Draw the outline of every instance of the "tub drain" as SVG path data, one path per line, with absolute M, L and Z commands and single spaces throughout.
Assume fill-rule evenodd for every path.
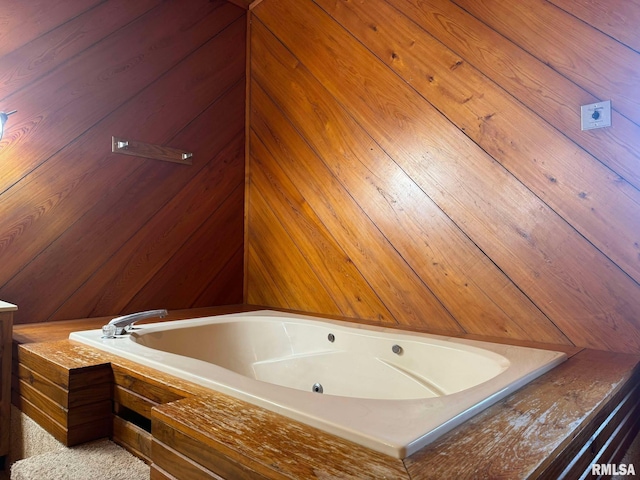
M 315 383 L 312 387 L 312 391 L 316 393 L 323 393 L 323 386 L 319 383 Z

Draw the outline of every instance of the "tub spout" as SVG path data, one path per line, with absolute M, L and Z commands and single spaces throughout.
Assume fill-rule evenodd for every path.
M 121 335 L 129 332 L 135 322 L 144 319 L 157 317 L 162 318 L 168 315 L 168 311 L 165 309 L 160 309 L 156 310 L 153 310 L 135 313 L 113 318 L 107 325 L 103 326 L 103 336 L 110 338 L 116 335 Z

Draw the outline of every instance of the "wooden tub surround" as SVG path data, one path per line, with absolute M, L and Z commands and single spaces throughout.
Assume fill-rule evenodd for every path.
M 640 428 L 640 356 L 566 347 L 569 360 L 476 416 L 431 445 L 403 460 L 389 457 L 244 402 L 66 339 L 70 331 L 101 327 L 106 318 L 14 326 L 13 403 L 67 446 L 107 435 L 151 465 L 151 479 L 350 478 L 424 479 L 431 478 L 575 478 L 593 463 L 618 463 Z M 171 319 L 229 313 L 229 309 L 214 308 L 172 313 Z

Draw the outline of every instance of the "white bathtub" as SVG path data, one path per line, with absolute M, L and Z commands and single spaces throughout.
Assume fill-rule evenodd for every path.
M 272 311 L 258 311 L 187 320 L 140 325 L 132 334 L 104 340 L 100 330 L 71 333 L 70 338 L 268 409 L 386 454 L 400 458 L 408 456 L 487 407 L 565 360 L 564 353 L 372 327 Z

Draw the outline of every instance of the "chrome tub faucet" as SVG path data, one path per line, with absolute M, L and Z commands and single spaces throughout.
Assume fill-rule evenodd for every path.
M 168 311 L 165 309 L 159 309 L 155 310 L 152 310 L 130 314 L 114 318 L 106 325 L 102 326 L 103 338 L 113 338 L 117 335 L 122 335 L 129 332 L 132 328 L 134 323 L 144 319 L 157 317 L 162 318 L 168 315 Z

